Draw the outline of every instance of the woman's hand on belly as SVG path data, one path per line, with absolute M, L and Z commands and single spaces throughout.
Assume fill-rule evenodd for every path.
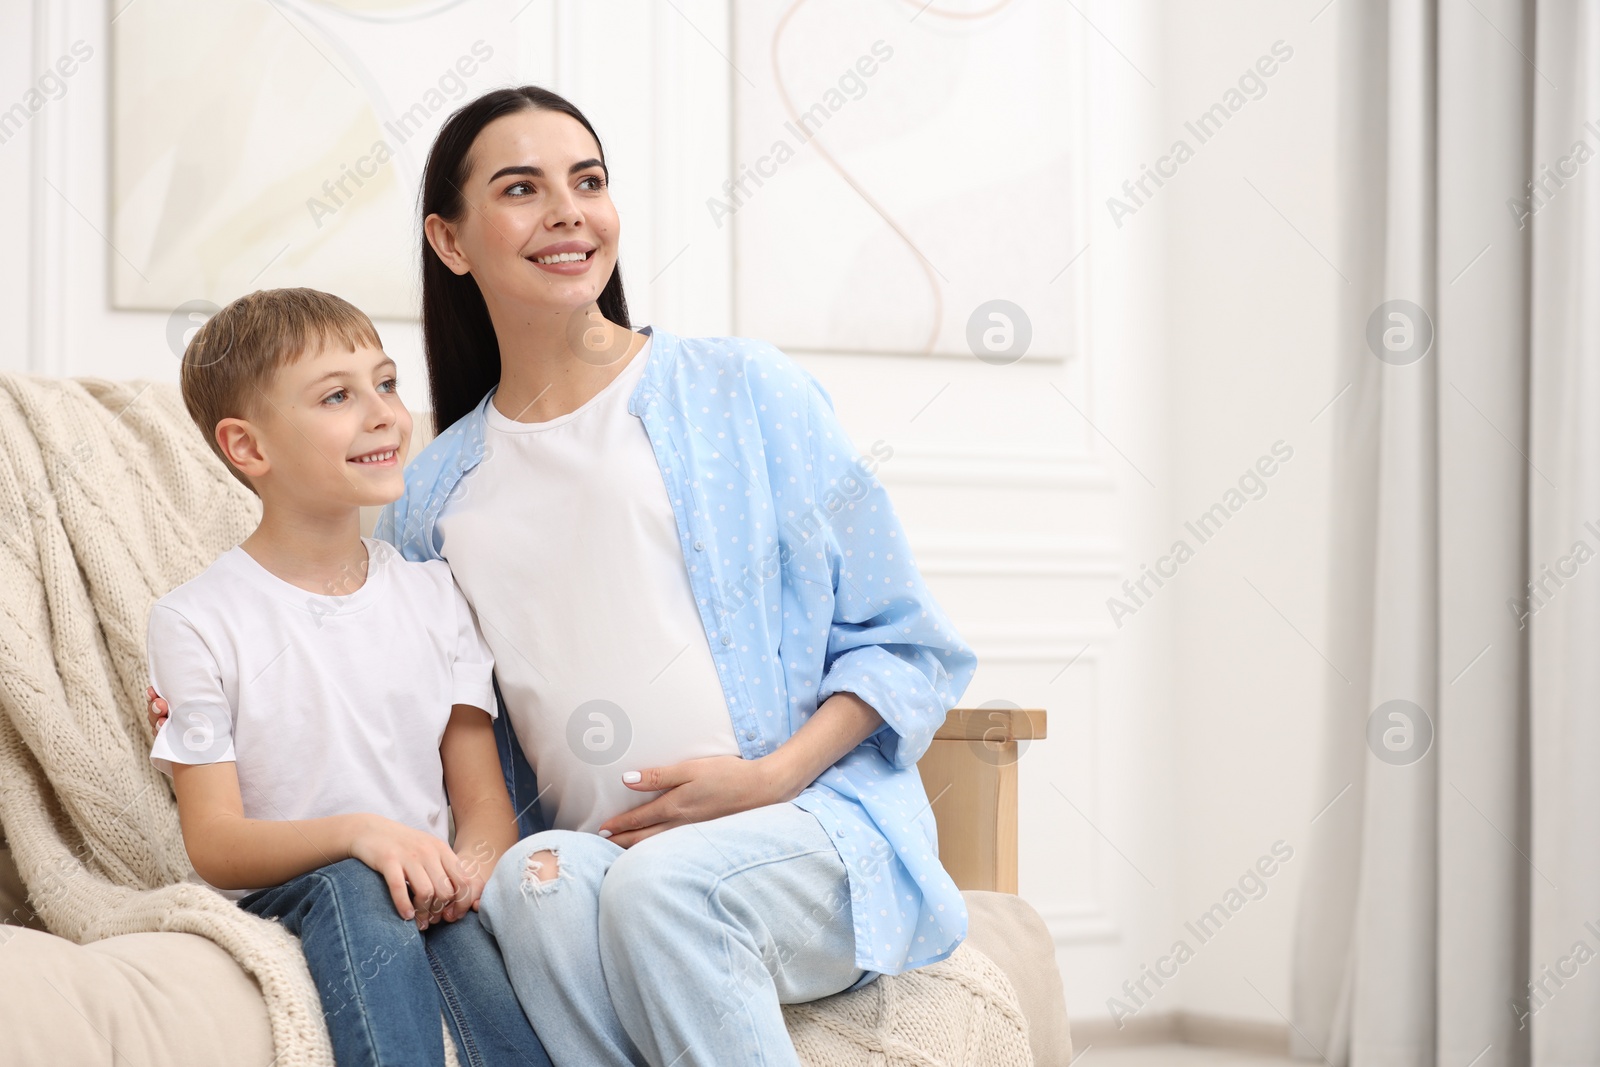
M 794 784 L 794 776 L 770 755 L 752 760 L 736 756 L 711 756 L 625 774 L 623 780 L 630 789 L 643 793 L 661 792 L 661 795 L 604 822 L 598 830 L 624 848 L 672 827 L 709 820 L 792 799 L 800 794 L 806 783 Z M 636 773 L 639 781 L 628 780 Z
M 751 761 L 737 756 L 710 756 L 624 774 L 623 782 L 638 793 L 663 791 L 662 795 L 602 823 L 598 830 L 624 848 L 671 827 L 717 818 L 758 807 L 793 800 L 825 770 L 870 738 L 885 722 L 876 710 L 854 693 L 843 691 L 831 694 L 801 726 L 773 752 Z

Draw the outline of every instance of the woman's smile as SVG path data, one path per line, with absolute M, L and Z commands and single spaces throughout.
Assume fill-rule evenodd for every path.
M 594 245 L 580 241 L 564 241 L 544 247 L 525 258 L 543 271 L 565 275 L 581 275 L 588 271 L 597 251 Z

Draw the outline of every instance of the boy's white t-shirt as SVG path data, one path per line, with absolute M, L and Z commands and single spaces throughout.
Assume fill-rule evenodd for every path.
M 497 674 L 508 715 L 536 776 L 541 813 L 551 828 L 595 832 L 603 822 L 660 794 L 631 790 L 620 781 L 623 771 L 662 766 L 703 756 L 740 755 L 726 699 L 689 579 L 674 513 L 648 434 L 626 405 L 643 373 L 653 342 L 647 342 L 615 379 L 580 408 L 551 420 L 527 424 L 507 417 L 490 402 L 486 410 L 487 455 L 462 480 L 439 515 L 440 550 L 475 609 L 497 663 Z
M 251 819 L 296 820 L 369 811 L 448 841 L 448 815 L 439 745 L 455 703 L 496 714 L 492 655 L 445 561 L 409 562 L 388 542 L 363 537 L 370 559 L 364 584 L 347 595 L 317 595 L 278 578 L 237 545 L 220 556 L 207 570 L 157 601 L 150 615 L 147 648 L 151 682 L 171 711 L 151 750 L 152 763 L 170 775 L 172 763 L 236 762 L 244 816 Z M 222 891 L 235 900 L 251 890 Z

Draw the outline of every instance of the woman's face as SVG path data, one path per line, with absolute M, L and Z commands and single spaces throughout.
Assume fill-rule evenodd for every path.
M 466 206 L 457 222 L 449 223 L 432 214 L 425 222 L 428 238 L 443 261 L 458 274 L 472 273 L 490 308 L 569 313 L 593 306 L 615 269 L 620 226 L 597 143 L 581 123 L 560 112 L 529 109 L 495 119 L 477 135 L 469 155 L 470 170 L 461 192 Z

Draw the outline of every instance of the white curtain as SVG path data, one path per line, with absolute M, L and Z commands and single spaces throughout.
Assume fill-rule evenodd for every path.
M 1295 947 L 1292 1040 L 1296 1056 L 1356 1067 L 1471 1067 L 1600 1065 L 1600 5 L 1591 0 L 1340 0 L 1328 15 L 1338 21 L 1341 272 L 1341 395 L 1336 404 L 1332 619 L 1322 799 L 1332 803 L 1314 821 Z M 1417 347 L 1431 322 L 1432 347 Z

